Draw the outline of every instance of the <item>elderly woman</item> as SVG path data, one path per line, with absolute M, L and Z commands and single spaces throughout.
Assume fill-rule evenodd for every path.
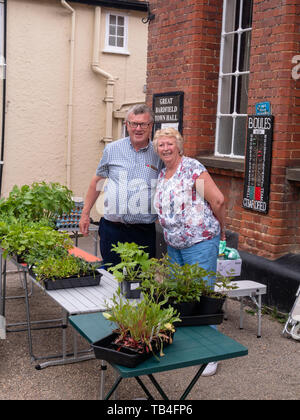
M 183 155 L 183 140 L 181 134 L 173 128 L 167 128 L 156 131 L 153 141 L 154 149 L 165 164 L 159 175 L 154 201 L 154 206 L 164 233 L 164 237 L 168 247 L 168 254 L 171 260 L 181 265 L 197 263 L 206 270 L 216 272 L 220 238 L 225 241 L 225 212 L 224 197 L 203 165 L 198 161 Z M 203 374 L 207 376 L 215 373 L 217 365 L 209 364 Z

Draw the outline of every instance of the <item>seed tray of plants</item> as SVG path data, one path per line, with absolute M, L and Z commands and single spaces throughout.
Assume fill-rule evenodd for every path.
M 99 286 L 102 275 L 101 273 L 95 273 L 95 275 L 85 276 L 80 277 L 76 276 L 65 278 L 61 278 L 54 280 L 46 279 L 42 281 L 46 290 L 58 290 L 62 289 L 73 288 L 93 286 Z M 31 270 L 29 270 L 30 275 L 34 278 L 36 278 L 35 273 Z
M 110 363 L 117 364 L 131 368 L 133 368 L 151 357 L 155 354 L 159 353 L 160 349 L 160 345 L 156 345 L 156 342 L 152 343 L 152 351 L 148 350 L 148 351 L 145 350 L 141 353 L 132 348 L 130 348 L 113 343 L 118 336 L 117 332 L 109 335 L 96 342 L 92 343 L 92 346 L 94 350 L 95 357 L 98 359 L 105 360 Z M 168 343 L 164 343 L 165 347 Z

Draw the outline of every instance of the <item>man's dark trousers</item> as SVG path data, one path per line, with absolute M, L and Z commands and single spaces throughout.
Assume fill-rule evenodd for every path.
M 119 255 L 112 251 L 111 250 L 113 244 L 128 242 L 134 242 L 141 246 L 146 246 L 144 251 L 149 253 L 149 258 L 154 258 L 156 255 L 156 234 L 155 223 L 147 224 L 128 224 L 111 222 L 102 217 L 99 224 L 100 246 L 100 250 L 103 261 L 103 268 L 107 268 L 106 264 L 110 263 L 113 265 L 119 264 L 120 260 Z

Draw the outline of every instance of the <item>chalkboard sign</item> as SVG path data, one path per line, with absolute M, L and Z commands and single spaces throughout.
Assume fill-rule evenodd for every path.
M 153 95 L 153 109 L 155 117 L 154 124 L 154 132 L 159 129 L 163 128 L 172 127 L 178 130 L 182 134 L 183 123 L 182 125 L 183 118 L 183 104 L 184 92 L 169 92 L 165 93 L 159 93 Z
M 270 177 L 271 170 L 272 150 L 273 126 L 274 117 L 271 115 L 266 116 L 252 115 L 248 115 L 247 142 L 244 188 L 243 201 L 243 207 L 247 209 L 267 214 L 269 205 Z

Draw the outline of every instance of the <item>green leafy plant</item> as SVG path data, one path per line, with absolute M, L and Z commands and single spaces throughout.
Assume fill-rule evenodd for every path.
M 176 303 L 200 301 L 201 296 L 222 297 L 225 295 L 213 291 L 215 285 L 227 290 L 234 289 L 237 287 L 231 284 L 232 277 L 227 277 L 212 271 L 208 271 L 196 264 L 186 264 L 181 266 L 177 263 L 171 263 L 168 256 L 163 256 L 161 259 L 153 260 L 148 272 L 144 277 L 142 287 L 144 291 L 150 290 L 151 285 L 155 287 L 157 297 L 172 298 Z M 214 284 L 211 287 L 210 283 Z
M 32 269 L 35 275 L 37 280 L 42 282 L 46 280 L 50 280 L 54 281 L 61 278 L 82 277 L 88 275 L 96 276 L 96 266 L 78 257 L 69 254 L 59 258 L 55 256 L 50 256 L 38 262 Z
M 168 289 L 168 293 L 169 297 L 173 298 L 177 303 L 186 302 L 191 302 L 200 301 L 201 291 L 201 284 L 199 280 L 199 275 L 204 273 L 199 270 L 199 266 L 196 264 L 191 265 L 187 264 L 181 266 L 176 263 L 170 265 L 170 270 L 169 277 L 167 280 Z
M 58 258 L 62 258 L 68 256 L 68 250 L 74 246 L 72 240 L 67 233 L 59 232 L 51 228 L 52 227 L 43 226 L 37 229 L 27 233 L 31 237 L 31 241 L 30 248 L 26 252 L 24 258 L 25 262 L 30 266 L 34 264 L 51 256 Z
M 0 199 L 0 214 L 4 213 L 11 216 L 18 218 L 22 217 L 32 221 L 37 221 L 43 218 L 47 218 L 53 220 L 59 215 L 66 213 L 70 213 L 74 205 L 72 198 L 72 192 L 67 187 L 57 183 L 48 183 L 44 182 L 35 182 L 31 185 L 24 185 L 19 188 L 16 184 L 12 189 L 7 199 Z
M 115 342 L 117 345 L 131 348 L 141 353 L 145 351 L 148 352 L 153 351 L 154 343 L 158 344 L 160 349 L 160 355 L 163 356 L 163 344 L 172 342 L 172 333 L 175 333 L 174 323 L 180 321 L 176 311 L 170 306 L 167 308 L 161 308 L 165 301 L 157 302 L 153 299 L 154 289 L 152 288 L 150 293 L 145 295 L 141 301 L 134 305 L 121 296 L 120 290 L 113 296 L 112 301 L 108 307 L 108 311 L 103 315 L 109 320 L 117 324 L 117 328 L 113 331 L 119 334 Z
M 8 232 L 2 237 L 1 246 L 4 250 L 3 255 L 5 259 L 9 255 L 16 255 L 30 265 L 44 258 L 48 255 L 63 255 L 74 245 L 68 234 L 59 232 L 47 225 L 47 221 L 42 220 L 38 222 L 27 222 L 21 221 L 13 223 L 9 226 Z
M 200 300 L 201 292 L 201 279 L 207 273 L 203 269 L 196 264 L 192 265 L 186 264 L 181 266 L 177 263 L 171 263 L 168 256 L 164 256 L 160 259 L 156 260 L 152 260 L 152 264 L 149 271 L 142 282 L 142 286 L 144 290 L 149 290 L 153 286 L 155 287 L 157 299 L 170 297 L 175 302 L 179 303 L 186 302 L 194 302 Z
M 220 292 L 215 292 L 215 286 L 217 286 L 221 289 L 225 291 L 232 290 L 238 287 L 231 283 L 233 277 L 225 276 L 218 272 L 208 271 L 204 271 L 205 275 L 200 279 L 201 287 L 201 295 L 206 296 L 217 298 L 224 298 L 224 294 Z M 213 280 L 209 282 L 209 278 Z
M 133 242 L 132 244 L 127 242 L 123 243 L 118 242 L 118 244 L 112 246 L 112 250 L 120 255 L 121 261 L 120 263 L 107 269 L 116 277 L 116 279 L 120 282 L 126 279 L 126 280 L 132 282 L 142 279 L 145 274 L 150 269 L 152 262 L 149 258 L 149 254 L 142 250 L 146 247 L 142 247 Z
M 14 216 L 6 215 L 8 214 L 1 213 L 0 216 L 0 241 L 8 234 L 11 225 L 17 223 L 18 221 Z

